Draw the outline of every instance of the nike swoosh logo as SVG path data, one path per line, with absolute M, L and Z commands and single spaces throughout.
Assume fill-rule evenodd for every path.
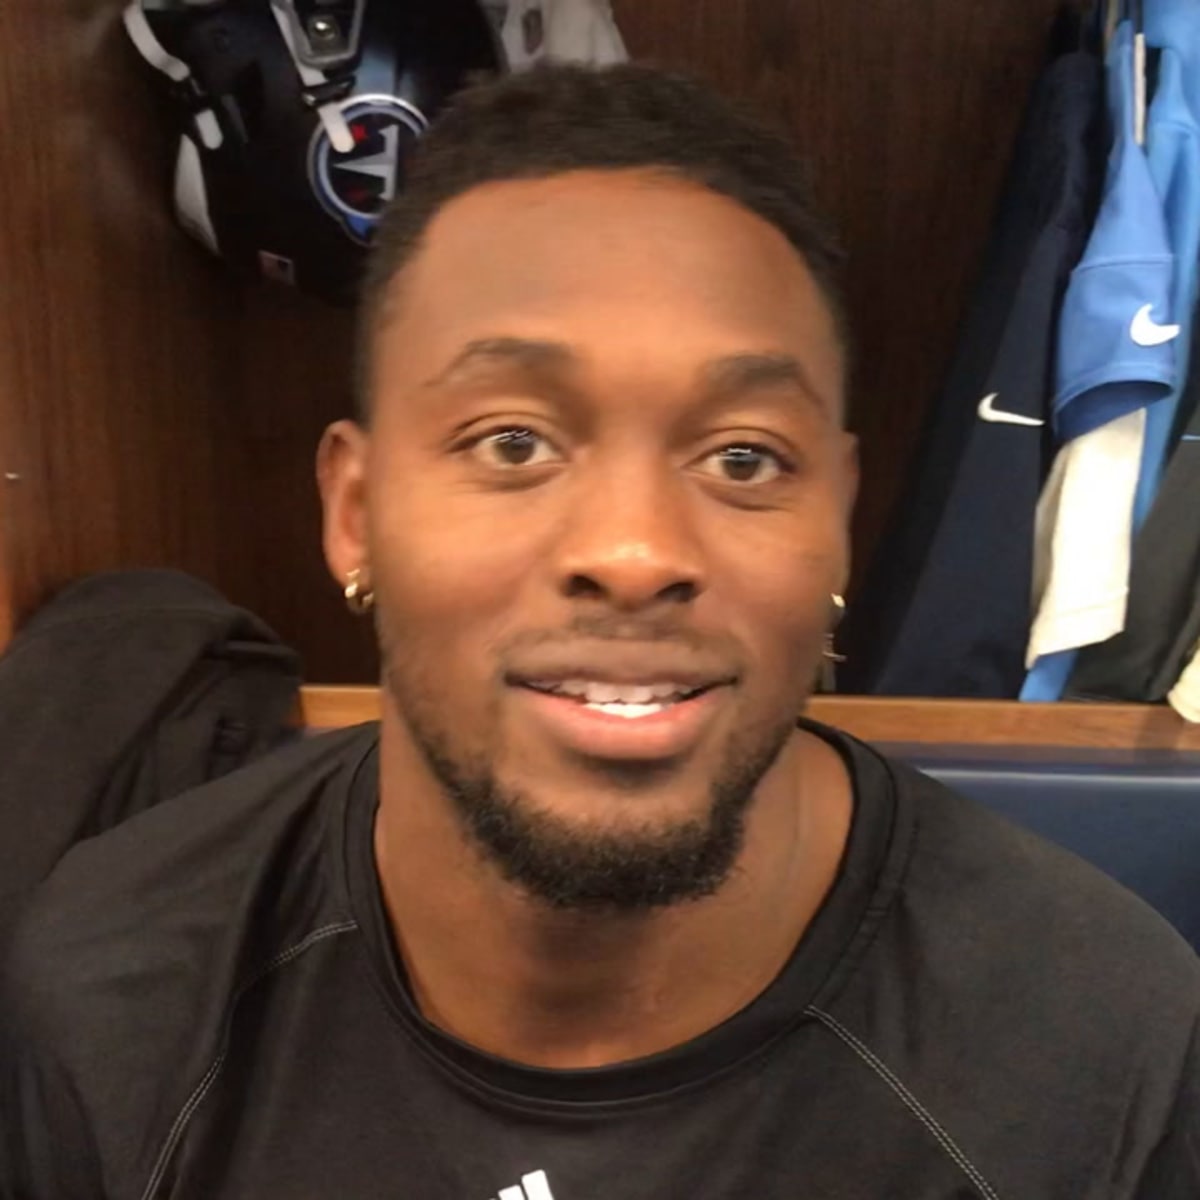
M 1168 343 L 1179 336 L 1181 328 L 1178 324 L 1164 325 L 1156 323 L 1151 315 L 1153 305 L 1148 304 L 1140 308 L 1134 317 L 1130 327 L 1130 337 L 1137 344 L 1144 347 L 1154 347 Z
M 1019 414 L 996 409 L 994 403 L 1000 393 L 993 393 L 984 397 L 978 407 L 978 415 L 980 419 L 993 423 L 1000 423 L 1031 427 L 1039 427 L 1045 424 L 1044 420 L 1027 417 Z

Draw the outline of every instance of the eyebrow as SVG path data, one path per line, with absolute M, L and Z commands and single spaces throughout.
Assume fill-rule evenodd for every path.
M 704 364 L 700 373 L 706 404 L 712 404 L 751 390 L 784 387 L 797 391 L 824 413 L 829 410 L 802 364 L 795 356 L 782 353 L 743 352 L 722 357 Z M 438 373 L 425 382 L 425 388 L 451 384 L 480 364 L 514 368 L 531 372 L 555 372 L 579 364 L 580 356 L 566 343 L 508 336 L 472 340 Z
M 731 395 L 758 389 L 785 387 L 798 391 L 824 413 L 828 408 L 801 362 L 793 356 L 780 353 L 739 353 L 712 361 L 703 368 L 704 386 L 710 400 L 721 400 Z
M 445 368 L 425 382 L 424 387 L 433 387 L 453 383 L 458 376 L 466 373 L 479 364 L 512 367 L 528 371 L 544 371 L 558 369 L 575 364 L 579 357 L 566 345 L 558 342 L 511 337 L 491 337 L 471 341 L 457 354 Z

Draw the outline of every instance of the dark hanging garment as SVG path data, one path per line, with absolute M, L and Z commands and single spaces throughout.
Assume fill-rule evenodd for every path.
M 1063 698 L 1079 700 L 1113 700 L 1156 703 L 1165 700 L 1193 655 L 1200 637 L 1200 404 L 1200 356 L 1193 355 L 1180 406 L 1187 422 L 1171 458 L 1150 513 L 1133 544 L 1125 625 L 1122 633 L 1080 652 Z
M 173 571 L 133 571 L 97 575 L 72 585 L 32 617 L 0 659 L 0 906 L 42 879 L 73 844 L 100 833 L 159 802 L 224 775 L 288 739 L 300 680 L 300 658 L 255 616 L 226 602 L 216 591 L 197 580 Z
M 1080 258 L 1095 215 L 1104 166 L 1103 73 L 1099 57 L 1082 49 L 1056 57 L 1039 81 L 1027 111 L 976 290 L 946 384 L 932 408 L 910 482 L 890 534 L 882 542 L 838 639 L 849 659 L 838 672 L 843 691 L 896 695 L 1015 698 L 1022 684 L 1030 615 L 1035 506 L 1052 457 L 1048 413 L 1052 393 L 1058 313 L 1070 274 Z

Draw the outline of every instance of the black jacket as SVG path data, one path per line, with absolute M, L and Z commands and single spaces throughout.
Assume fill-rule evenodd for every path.
M 143 570 L 99 574 L 72 585 L 34 615 L 0 658 L 0 909 L 13 905 L 15 896 L 44 878 L 72 844 L 106 830 L 134 814 L 243 765 L 287 739 L 300 678 L 299 657 L 253 614 L 233 606 L 208 585 L 175 571 Z

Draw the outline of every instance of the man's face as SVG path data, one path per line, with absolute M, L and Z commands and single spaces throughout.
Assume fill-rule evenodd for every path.
M 853 448 L 840 426 L 842 360 L 831 316 L 803 262 L 779 232 L 737 204 L 691 183 L 643 172 L 582 172 L 478 187 L 441 210 L 415 260 L 403 271 L 375 347 L 371 431 L 363 452 L 362 518 L 334 522 L 364 529 L 362 550 L 330 548 L 335 571 L 364 563 L 374 590 L 385 678 L 397 730 L 455 805 L 473 839 L 506 874 L 553 904 L 631 908 L 705 894 L 719 885 L 737 857 L 742 815 L 767 772 L 779 768 L 818 662 L 833 593 L 847 575 L 847 521 L 854 488 Z

